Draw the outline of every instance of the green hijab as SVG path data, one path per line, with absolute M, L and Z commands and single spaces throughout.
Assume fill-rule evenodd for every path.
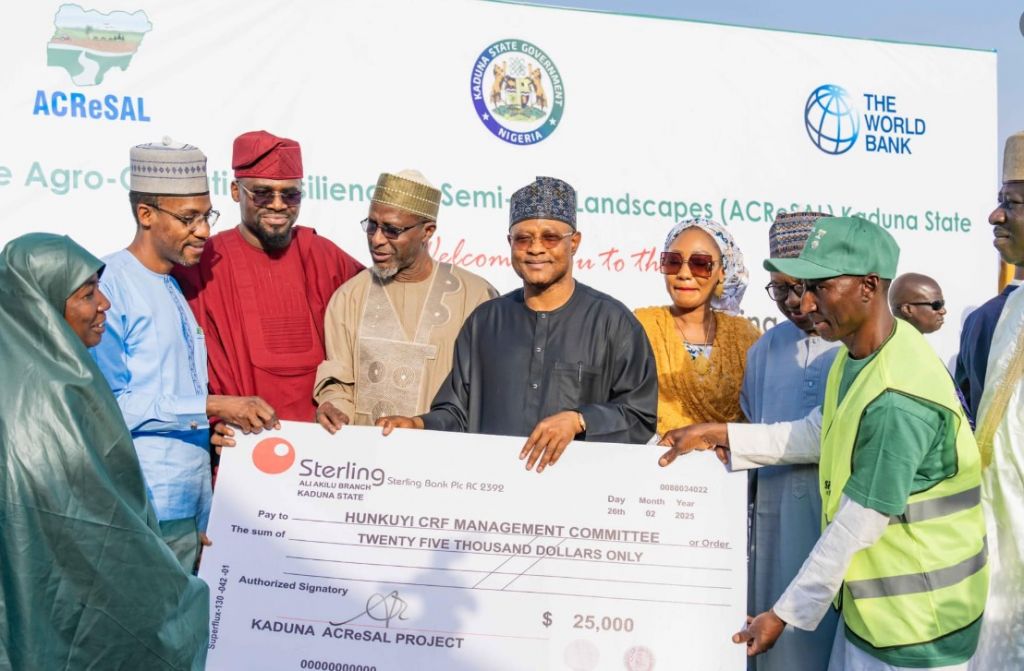
M 65 302 L 91 275 L 102 271 L 103 263 L 66 237 L 35 232 L 10 241 L 0 254 L 0 525 L 0 668 L 29 669 L 201 669 L 205 663 L 210 595 L 204 583 L 185 573 L 160 537 L 131 438 L 112 392 L 84 345 L 63 318 Z

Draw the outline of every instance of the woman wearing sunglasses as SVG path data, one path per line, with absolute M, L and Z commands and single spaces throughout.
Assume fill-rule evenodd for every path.
M 656 361 L 659 390 L 657 433 L 662 435 L 669 430 L 696 423 L 737 421 L 743 419 L 739 401 L 747 351 L 761 334 L 747 319 L 739 315 L 739 305 L 747 285 L 747 274 L 742 255 L 730 233 L 715 221 L 699 218 L 679 222 L 667 235 L 660 263 L 671 305 L 638 309 L 636 313 L 650 340 Z

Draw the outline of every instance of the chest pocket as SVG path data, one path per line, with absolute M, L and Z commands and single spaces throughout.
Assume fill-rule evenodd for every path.
M 553 364 L 551 384 L 552 398 L 559 410 L 571 410 L 587 403 L 605 400 L 605 395 L 601 393 L 600 385 L 602 369 L 579 362 L 572 363 L 558 361 Z

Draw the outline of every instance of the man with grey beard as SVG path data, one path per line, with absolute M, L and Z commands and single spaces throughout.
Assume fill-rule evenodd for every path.
M 396 174 L 382 173 L 377 182 L 367 218 L 360 223 L 365 232 L 373 265 L 339 288 L 330 301 L 325 317 L 326 360 L 318 368 L 314 390 L 318 422 L 332 434 L 346 424 L 371 425 L 381 416 L 422 414 L 428 410 L 432 399 L 451 369 L 454 342 L 465 320 L 477 306 L 498 294 L 486 280 L 461 268 L 432 260 L 427 247 L 435 232 L 441 194 L 419 171 L 405 170 Z

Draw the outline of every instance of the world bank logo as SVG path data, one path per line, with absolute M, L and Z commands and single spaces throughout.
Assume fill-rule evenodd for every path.
M 540 48 L 526 41 L 515 39 L 505 39 L 493 43 L 483 50 L 476 60 L 471 73 L 471 94 L 478 117 L 495 136 L 511 144 L 528 145 L 537 143 L 548 137 L 558 126 L 564 110 L 564 89 L 560 73 L 551 58 Z
M 809 96 L 805 105 L 805 127 L 812 142 L 823 152 L 834 155 L 843 154 L 853 147 L 860 133 L 860 117 L 858 112 L 850 103 L 850 97 L 846 90 L 839 86 L 831 84 L 826 84 L 816 88 Z

